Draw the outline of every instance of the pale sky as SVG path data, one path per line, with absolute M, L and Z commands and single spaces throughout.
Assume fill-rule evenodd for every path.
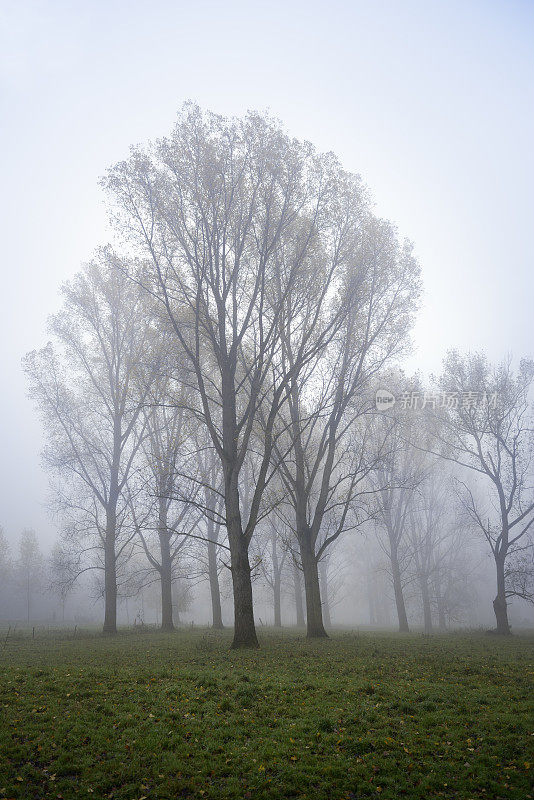
M 377 212 L 393 220 L 414 243 L 422 268 L 426 294 L 414 335 L 416 349 L 408 367 L 437 372 L 446 348 L 484 349 L 491 358 L 533 356 L 534 269 L 532 256 L 534 164 L 534 3 L 530 0 L 420 0 L 297 2 L 181 2 L 108 0 L 31 2 L 0 0 L 0 114 L 2 260 L 1 265 L 0 522 L 13 542 L 24 527 L 35 527 L 45 544 L 55 538 L 54 524 L 44 508 L 47 480 L 40 467 L 41 432 L 19 364 L 25 352 L 46 343 L 45 318 L 59 306 L 59 284 L 74 274 L 97 246 L 109 239 L 102 194 L 96 182 L 108 166 L 127 155 L 129 145 L 169 133 L 177 110 L 186 98 L 223 114 L 243 114 L 248 108 L 267 110 L 282 120 L 290 133 L 313 142 L 320 150 L 333 150 L 347 169 L 360 173 L 374 196 Z

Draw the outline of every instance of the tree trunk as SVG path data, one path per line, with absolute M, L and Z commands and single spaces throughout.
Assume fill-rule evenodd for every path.
M 274 627 L 281 627 L 281 577 L 280 575 L 281 571 L 278 557 L 276 533 L 274 527 L 271 534 L 272 563 L 273 569 L 273 589 L 274 611 Z
M 422 574 L 420 577 L 420 584 L 423 608 L 424 628 L 425 634 L 431 634 L 433 629 L 432 623 L 432 619 L 430 597 L 427 576 Z
M 320 563 L 319 567 L 320 575 L 320 584 L 322 600 L 322 606 L 325 626 L 330 629 L 331 623 L 330 607 L 328 593 L 328 567 L 326 559 L 323 558 Z
M 104 555 L 105 559 L 104 567 L 105 571 L 105 615 L 104 619 L 103 632 L 109 634 L 115 634 L 117 631 L 117 588 L 116 565 L 115 539 L 116 537 L 116 504 L 111 500 L 106 511 L 106 528 L 105 551 Z
M 172 572 L 169 558 L 169 562 L 164 568 L 163 564 L 160 572 L 161 586 L 161 605 L 162 609 L 161 622 L 161 631 L 170 631 L 174 630 L 173 615 L 172 592 Z
M 172 591 L 172 564 L 170 548 L 170 535 L 168 530 L 167 517 L 168 512 L 167 507 L 167 500 L 164 496 L 160 496 L 159 503 L 158 534 L 159 538 L 161 562 L 160 574 L 161 590 L 161 631 L 174 631 L 173 614 Z
M 232 649 L 259 646 L 255 629 L 251 575 L 248 550 L 248 544 L 243 534 L 239 502 L 239 491 L 236 479 L 228 481 L 225 490 L 226 520 L 231 559 L 231 567 L 234 603 L 234 636 L 232 644 Z
M 440 631 L 442 632 L 446 631 L 447 626 L 446 621 L 446 617 L 444 604 L 442 595 L 440 590 L 438 589 L 436 593 L 436 600 L 438 615 L 438 626 Z
M 300 576 L 300 571 L 295 563 L 293 563 L 293 573 L 294 593 L 296 612 L 296 625 L 299 627 L 304 627 L 305 623 L 303 605 L 302 590 Z
M 108 502 L 106 508 L 106 528 L 104 548 L 105 590 L 105 611 L 103 632 L 109 634 L 115 634 L 117 630 L 117 564 L 116 547 L 117 525 L 117 506 L 119 495 L 119 467 L 121 456 L 121 445 L 122 439 L 120 414 L 114 416 L 113 442 L 113 457 L 111 466 Z
M 275 574 L 273 582 L 274 608 L 274 627 L 282 627 L 281 616 L 281 583 L 279 574 Z
M 371 577 L 371 569 L 368 562 L 366 565 L 366 576 L 367 596 L 368 604 L 369 622 L 371 626 L 375 626 L 378 622 L 375 591 L 375 583 Z
M 390 552 L 395 599 L 398 618 L 399 632 L 409 632 L 409 628 L 402 586 L 402 582 L 397 550 L 395 546 L 391 543 Z
M 236 362 L 234 353 L 222 373 L 222 408 L 223 440 L 225 455 L 223 462 L 225 514 L 230 553 L 234 606 L 234 636 L 231 648 L 259 647 L 254 620 L 253 599 L 250 564 L 248 550 L 249 543 L 244 535 L 241 512 L 239 484 L 239 460 L 237 450 L 239 435 L 236 419 L 236 401 L 235 378 Z
M 234 601 L 234 636 L 231 648 L 259 647 L 256 633 L 253 609 L 253 600 L 250 565 L 247 547 L 243 535 L 240 533 L 238 538 L 229 536 L 231 551 L 231 565 Z
M 325 630 L 323 622 L 318 567 L 316 557 L 312 550 L 309 540 L 309 536 L 301 538 L 301 557 L 303 569 L 305 586 L 307 630 L 307 638 L 326 638 L 327 634 Z
M 505 558 L 501 555 L 496 555 L 495 558 L 497 578 L 497 594 L 493 602 L 493 606 L 496 619 L 496 633 L 503 635 L 510 635 L 511 631 L 508 619 L 505 582 Z
M 172 597 L 173 619 L 173 623 L 175 626 L 181 624 L 180 606 L 180 594 L 181 590 L 180 579 L 176 578 L 172 583 Z
M 213 522 L 208 519 L 208 540 L 207 544 L 208 562 L 208 572 L 210 589 L 212 612 L 212 627 L 215 629 L 223 629 L 220 589 L 219 585 L 217 563 L 217 546 L 215 543 L 215 534 Z

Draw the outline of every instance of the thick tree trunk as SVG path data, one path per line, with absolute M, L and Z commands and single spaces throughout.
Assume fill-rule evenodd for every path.
M 223 629 L 223 625 L 220 590 L 217 565 L 217 546 L 214 540 L 215 533 L 213 523 L 208 520 L 208 540 L 207 544 L 208 560 L 208 572 L 210 589 L 212 612 L 212 627 L 215 629 Z
M 511 631 L 508 619 L 505 579 L 505 557 L 496 554 L 495 559 L 497 579 L 497 594 L 493 602 L 493 606 L 496 619 L 496 633 L 503 635 L 510 635 Z
M 105 573 L 105 612 L 103 632 L 109 634 L 115 634 L 117 630 L 117 588 L 116 565 L 115 539 L 116 537 L 116 514 L 115 505 L 113 504 L 107 508 L 106 521 L 106 530 L 105 551 L 104 555 L 105 561 L 104 565 Z
M 393 543 L 390 547 L 390 553 L 395 600 L 398 618 L 399 632 L 409 632 L 409 628 L 404 598 L 403 593 L 401 575 L 397 550 Z
M 320 575 L 320 584 L 322 600 L 322 607 L 325 627 L 330 628 L 331 622 L 330 607 L 328 593 L 328 574 L 327 561 L 323 558 L 320 563 L 319 567 Z
M 159 508 L 158 531 L 160 547 L 161 565 L 160 573 L 161 591 L 161 605 L 162 609 L 161 620 L 161 631 L 174 631 L 173 614 L 172 589 L 172 564 L 170 548 L 170 536 L 167 523 L 167 500 L 163 495 L 159 500 Z
M 323 622 L 321 598 L 317 560 L 313 552 L 309 540 L 309 536 L 304 536 L 301 541 L 300 550 L 304 576 L 306 603 L 307 638 L 326 638 L 327 634 Z
M 420 577 L 420 583 L 422 602 L 423 607 L 424 629 L 425 634 L 431 634 L 433 629 L 430 597 L 427 576 L 422 574 Z
M 254 619 L 251 573 L 248 550 L 249 543 L 244 535 L 241 513 L 239 482 L 239 460 L 237 450 L 237 443 L 239 439 L 239 432 L 236 421 L 235 352 L 222 373 L 222 398 L 223 440 L 225 455 L 223 464 L 224 480 L 224 492 L 226 523 L 230 552 L 234 607 L 234 636 L 231 648 L 259 647 Z
M 174 630 L 173 615 L 172 592 L 172 574 L 170 564 L 168 566 L 162 567 L 160 575 L 161 581 L 161 602 L 162 606 L 161 625 L 161 631 L 170 631 Z
M 248 551 L 243 535 L 239 533 L 238 537 L 229 537 L 231 550 L 231 565 L 234 601 L 234 636 L 232 644 L 232 649 L 259 646 L 255 629 L 251 575 Z
M 236 479 L 225 486 L 226 521 L 230 548 L 232 578 L 234 602 L 234 636 L 231 648 L 259 647 L 257 638 L 254 619 L 251 573 L 248 550 L 248 544 L 243 534 L 239 502 L 239 492 Z
M 161 631 L 170 631 L 174 630 L 173 615 L 172 590 L 172 566 L 170 552 L 170 544 L 168 532 L 160 530 L 159 534 L 161 559 L 160 577 L 161 589 Z
M 295 563 L 293 565 L 293 572 L 294 594 L 296 613 L 296 625 L 299 627 L 304 627 L 305 623 L 303 604 L 302 591 L 300 576 L 300 571 Z

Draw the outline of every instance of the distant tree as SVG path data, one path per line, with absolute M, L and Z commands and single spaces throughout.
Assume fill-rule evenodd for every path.
M 173 629 L 173 582 L 178 578 L 178 562 L 188 544 L 188 536 L 197 525 L 200 515 L 193 502 L 199 488 L 193 485 L 192 494 L 182 493 L 179 484 L 182 480 L 187 461 L 191 461 L 192 434 L 186 411 L 188 400 L 188 391 L 186 387 L 163 373 L 155 381 L 147 399 L 147 407 L 142 411 L 146 434 L 139 452 L 135 480 L 129 483 L 130 506 L 140 542 L 151 568 L 158 573 L 161 586 L 161 630 L 169 631 Z M 157 552 L 153 545 L 154 533 L 158 543 Z
M 45 464 L 57 478 L 55 492 L 60 512 L 72 518 L 66 528 L 70 536 L 78 535 L 80 542 L 91 540 L 86 552 L 93 557 L 89 566 L 104 570 L 105 617 L 104 632 L 116 632 L 118 570 L 134 534 L 129 516 L 125 488 L 146 431 L 141 413 L 158 366 L 150 311 L 135 285 L 124 276 L 111 252 L 103 249 L 95 261 L 63 287 L 64 307 L 48 324 L 54 341 L 41 350 L 27 355 L 24 364 L 30 383 L 31 395 L 39 405 L 48 442 L 44 455 Z
M 268 586 L 272 593 L 274 616 L 274 627 L 282 627 L 281 611 L 282 603 L 282 578 L 288 555 L 288 551 L 284 544 L 284 540 L 277 529 L 280 524 L 280 520 L 275 515 L 271 515 L 262 526 L 262 530 L 256 540 L 256 558 L 263 582 Z
M 454 500 L 455 496 L 449 475 L 443 473 L 443 463 L 433 459 L 429 472 L 425 480 L 418 486 L 414 501 L 408 515 L 406 524 L 407 532 L 406 537 L 410 560 L 410 568 L 420 593 L 423 616 L 424 632 L 429 635 L 433 630 L 433 609 L 437 609 L 440 629 L 444 629 L 445 624 L 444 606 L 448 593 L 445 589 L 451 579 L 450 572 L 455 562 L 454 556 L 462 543 L 458 536 L 459 525 Z M 461 556 L 466 559 L 466 548 L 461 547 Z
M 478 493 L 464 481 L 464 506 L 475 528 L 482 534 L 490 549 L 495 563 L 497 591 L 493 603 L 497 633 L 507 635 L 511 632 L 508 617 L 508 598 L 516 596 L 533 601 L 529 575 L 532 564 L 532 540 L 530 536 L 534 525 L 534 491 L 532 482 L 534 462 L 534 424 L 529 394 L 534 376 L 534 361 L 521 361 L 517 374 L 513 372 L 510 359 L 494 367 L 480 354 L 463 356 L 452 350 L 445 359 L 441 386 L 449 399 L 442 436 L 444 456 L 468 468 L 480 478 Z
M 7 600 L 10 587 L 13 577 L 13 565 L 11 555 L 11 550 L 9 544 L 2 527 L 0 525 L 0 602 L 2 605 L 2 610 Z
M 66 546 L 66 542 L 54 542 L 49 559 L 48 568 L 47 589 L 59 598 L 61 608 L 62 622 L 65 618 L 65 606 L 67 599 L 73 588 L 79 573 L 79 565 L 80 561 L 79 554 L 75 553 Z
M 466 536 L 466 530 L 460 519 L 457 524 L 451 523 L 445 539 L 438 545 L 438 551 L 431 577 L 431 585 L 439 630 L 444 631 L 452 625 L 464 622 L 466 618 L 473 619 L 476 608 L 478 594 L 477 587 L 480 578 L 479 567 L 480 560 L 477 556 L 472 540 Z
M 16 563 L 16 568 L 18 579 L 19 589 L 25 598 L 26 612 L 26 621 L 30 622 L 33 611 L 32 601 L 36 594 L 40 594 L 43 588 L 43 559 L 35 532 L 30 529 L 25 529 L 22 533 L 20 538 L 18 559 Z
M 198 470 L 198 479 L 201 490 L 202 503 L 198 503 L 204 517 L 206 551 L 205 570 L 208 576 L 212 611 L 212 626 L 216 629 L 223 629 L 220 583 L 220 574 L 223 562 L 220 557 L 221 551 L 228 550 L 227 546 L 224 542 L 225 536 L 223 509 L 224 505 L 223 488 L 223 479 L 220 461 L 205 430 L 198 432 L 196 436 L 196 459 Z
M 378 417 L 375 425 L 376 435 L 383 438 L 385 443 L 383 456 L 369 476 L 370 487 L 373 491 L 369 498 L 377 532 L 384 537 L 380 539 L 388 557 L 400 632 L 407 632 L 409 628 L 404 591 L 404 585 L 408 576 L 408 568 L 411 557 L 407 543 L 408 522 L 416 501 L 418 488 L 426 477 L 429 467 L 427 454 L 409 443 L 414 440 L 424 446 L 422 435 L 424 425 L 420 415 L 411 409 L 396 409 Z

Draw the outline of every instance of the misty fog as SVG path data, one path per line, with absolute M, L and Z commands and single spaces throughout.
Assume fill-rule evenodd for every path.
M 80 3 L 6 1 L 0 7 L 0 74 L 3 154 L 0 426 L 0 797 L 231 798 L 529 798 L 532 752 L 530 672 L 534 624 L 534 355 L 531 342 L 534 283 L 531 252 L 534 116 L 534 6 L 525 2 L 287 3 Z

